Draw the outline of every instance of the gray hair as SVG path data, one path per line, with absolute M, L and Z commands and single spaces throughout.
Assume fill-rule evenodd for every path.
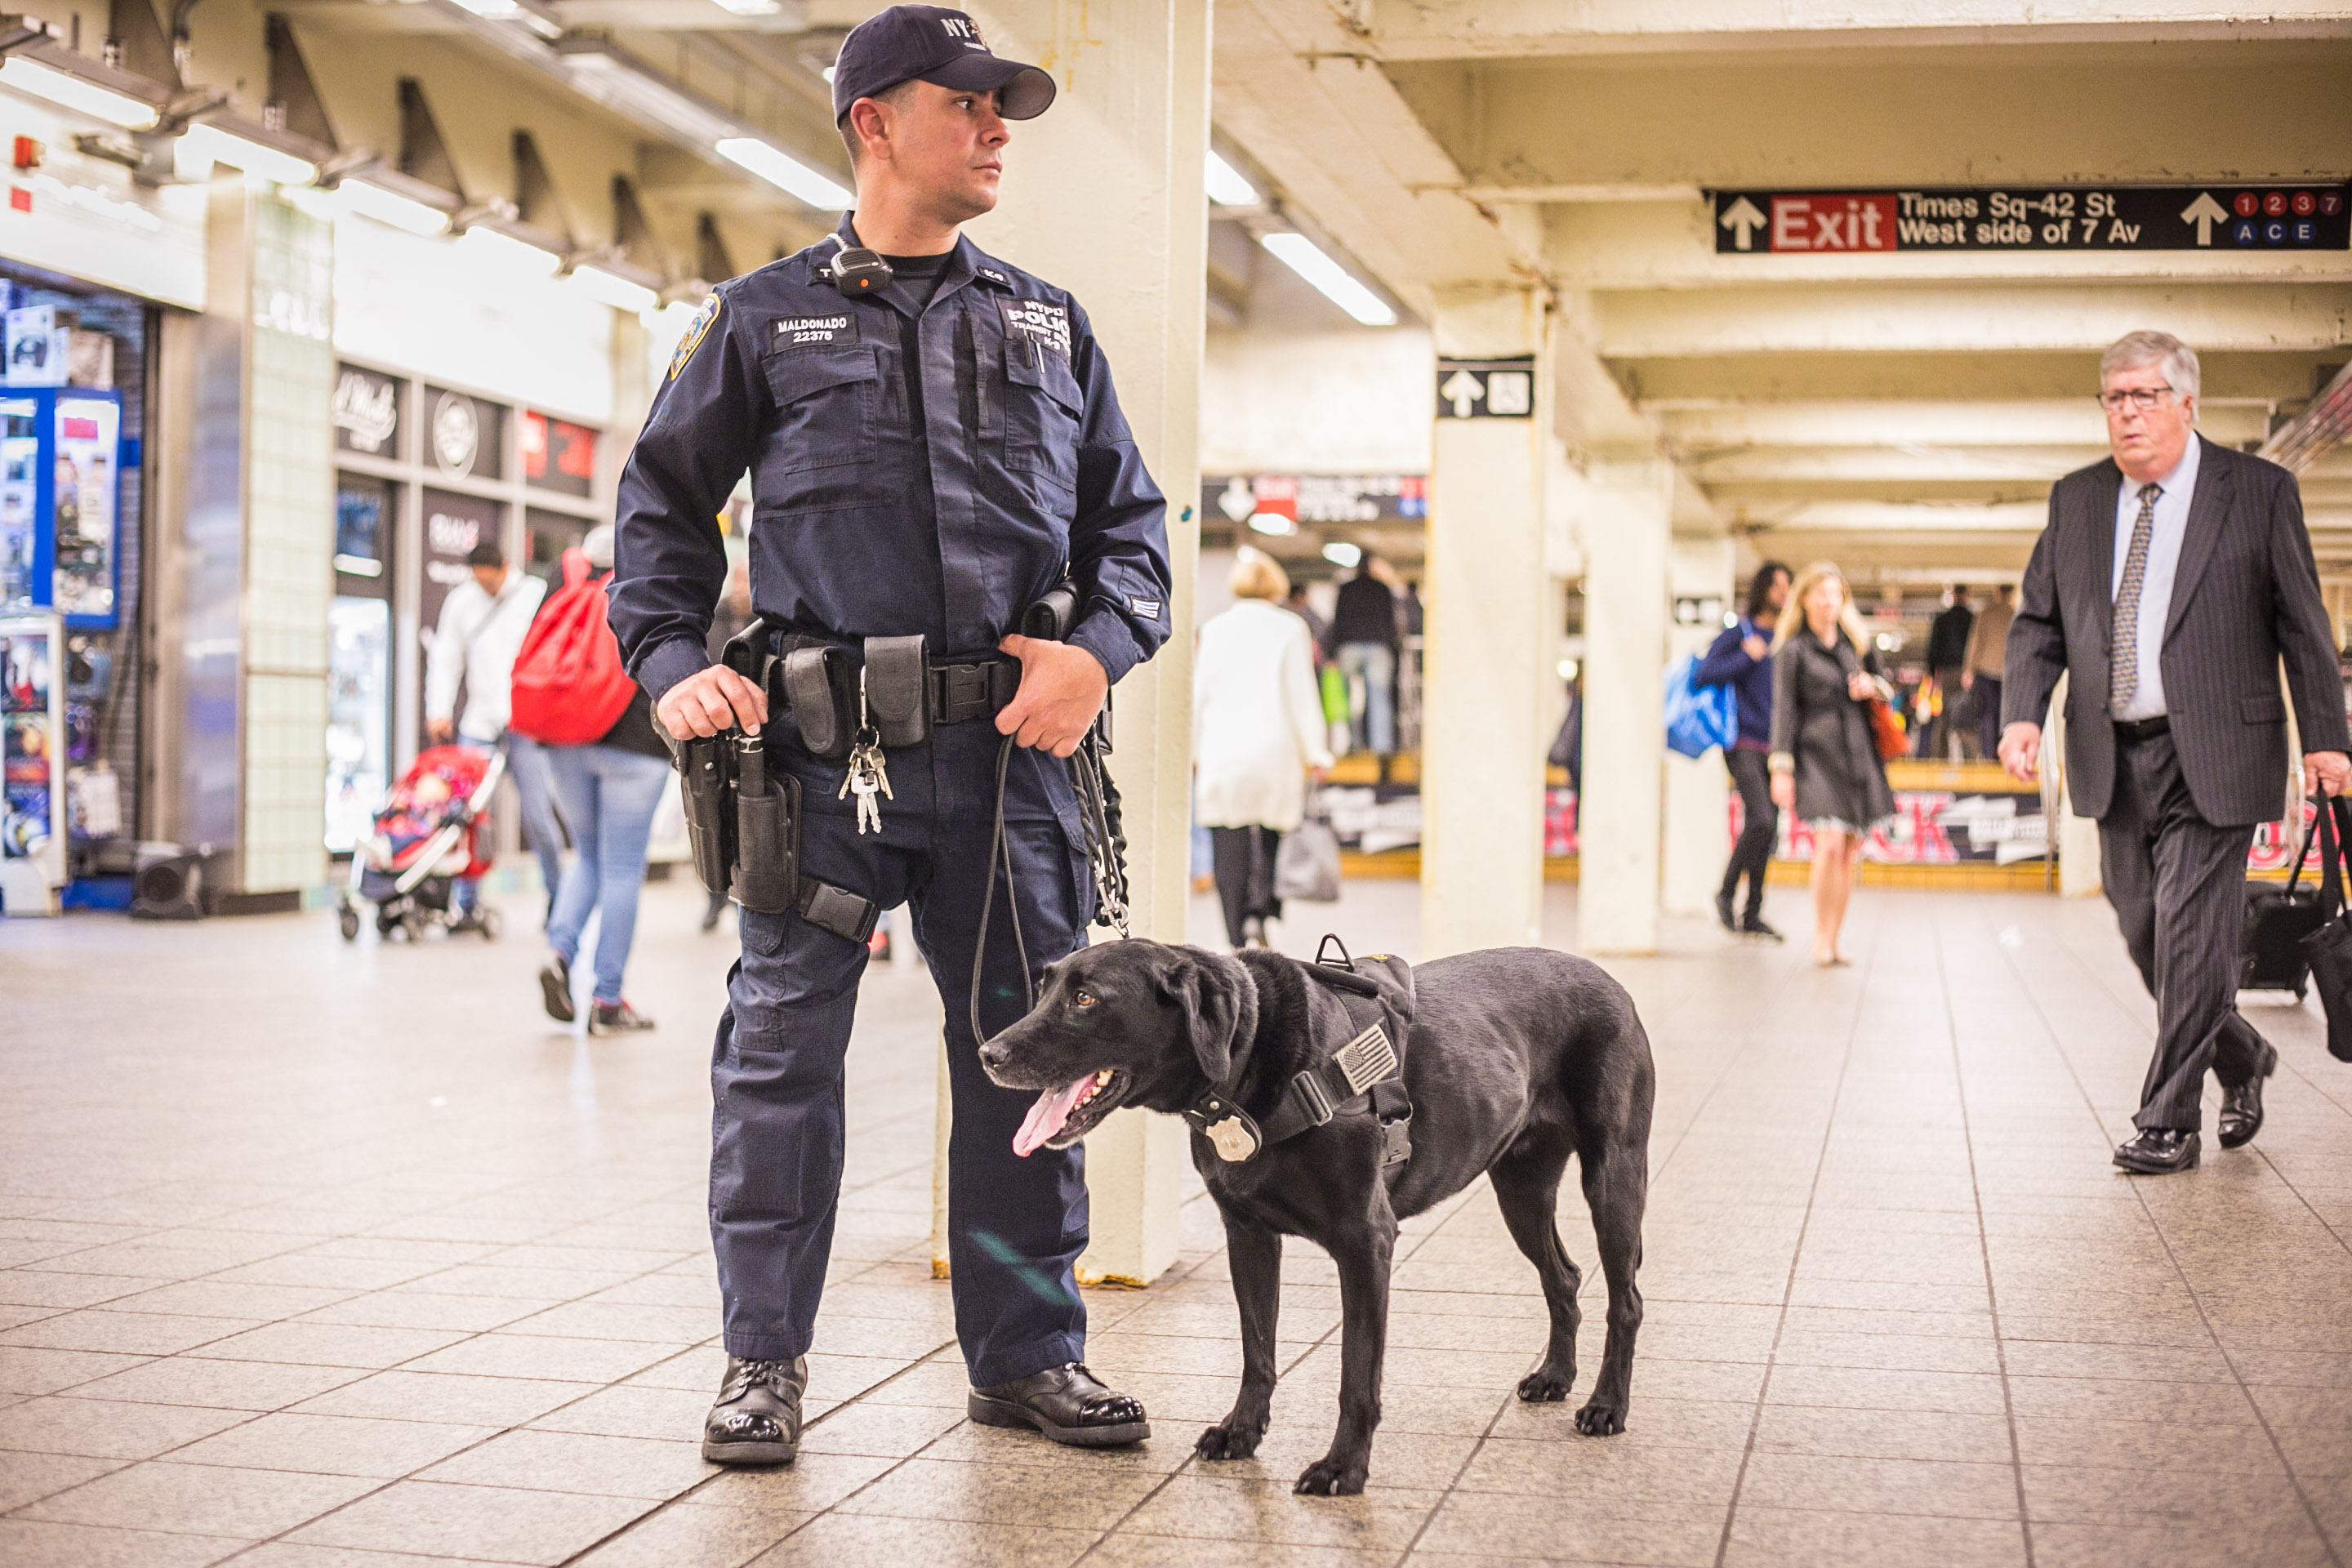
M 2187 399 L 2198 396 L 2200 384 L 2200 363 L 2195 351 L 2170 334 L 2151 329 L 2131 331 L 2111 344 L 2103 354 L 2099 367 L 2102 388 L 2111 372 L 2158 363 L 2176 394 Z

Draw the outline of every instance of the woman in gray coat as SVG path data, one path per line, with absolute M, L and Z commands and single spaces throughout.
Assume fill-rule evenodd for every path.
M 1808 825 L 1812 839 L 1811 888 L 1817 921 L 1812 957 L 1816 966 L 1843 965 L 1837 943 L 1869 829 L 1895 810 L 1871 722 L 1871 704 L 1890 695 L 1837 567 L 1817 563 L 1800 574 L 1786 603 L 1775 639 L 1772 735 L 1769 763 L 1773 802 Z

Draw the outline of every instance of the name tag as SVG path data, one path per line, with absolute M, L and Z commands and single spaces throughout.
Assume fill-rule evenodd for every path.
M 772 346 L 778 349 L 859 342 L 857 323 L 854 316 L 845 312 L 834 315 L 779 319 L 773 322 Z
M 998 305 L 1008 336 L 1034 342 L 1056 353 L 1066 361 L 1071 355 L 1071 331 L 1068 307 L 1048 301 L 1029 300 L 1000 300 Z

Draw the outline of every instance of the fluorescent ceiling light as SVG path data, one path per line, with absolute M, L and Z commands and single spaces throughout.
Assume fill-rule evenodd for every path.
M 575 268 L 569 279 L 574 287 L 596 300 L 615 309 L 635 313 L 651 310 L 658 303 L 658 295 L 651 289 L 596 266 L 584 264 Z
M 778 14 L 782 8 L 777 0 L 714 0 L 724 9 L 737 16 L 770 16 Z
M 855 195 L 827 176 L 798 162 L 764 141 L 745 137 L 732 137 L 718 141 L 714 151 L 811 205 L 821 209 L 840 210 L 855 205 Z
M 1205 154 L 1204 181 L 1207 197 L 1216 205 L 1233 206 L 1255 206 L 1261 200 L 1259 194 L 1248 180 L 1213 150 Z
M 617 110 L 698 142 L 711 143 L 740 135 L 740 125 L 695 96 L 670 85 L 627 57 L 590 37 L 569 39 L 559 54 L 577 88 L 587 96 Z
M 0 66 L 0 84 L 134 132 L 151 129 L 158 122 L 157 109 L 137 99 L 96 85 L 21 56 L 9 56 Z
M 289 185 L 309 185 L 316 181 L 318 170 L 310 161 L 230 132 L 214 124 L 199 122 L 189 126 L 182 140 L 200 159 L 230 164 L 250 174 Z
M 461 237 L 461 245 L 493 266 L 534 277 L 551 277 L 562 261 L 559 255 L 495 229 L 478 226 L 467 229 Z
M 1256 531 L 1274 536 L 1286 536 L 1296 532 L 1297 525 L 1294 520 L 1282 514 L 1269 511 L 1260 511 L 1253 514 L 1248 521 L 1250 528 Z
M 442 209 L 399 194 L 357 176 L 342 180 L 336 188 L 351 211 L 373 220 L 422 236 L 436 236 L 447 232 L 451 216 Z
M 835 66 L 829 65 L 822 68 L 821 74 L 824 80 L 829 84 L 833 83 L 835 78 L 837 69 Z
M 516 0 L 455 0 L 457 5 L 478 16 L 495 20 L 511 19 L 522 9 Z
M 1352 542 L 1335 541 L 1323 545 L 1321 554 L 1325 560 L 1343 568 L 1354 568 L 1360 563 L 1362 553 L 1360 548 Z
M 1395 325 L 1396 315 L 1381 300 L 1300 233 L 1272 233 L 1260 237 L 1262 246 L 1359 322 L 1370 326 Z

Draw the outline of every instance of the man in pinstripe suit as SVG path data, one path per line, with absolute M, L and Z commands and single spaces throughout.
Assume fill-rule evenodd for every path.
M 2061 670 L 2070 672 L 2065 757 L 2073 809 L 2100 821 L 2103 879 L 2129 950 L 2158 1005 L 2158 1037 L 2131 1138 L 2116 1150 L 2115 1163 L 2142 1174 L 2188 1171 L 2200 1163 L 2200 1091 L 2209 1067 L 2224 1090 L 2217 1136 L 2225 1149 L 2250 1142 L 2263 1121 L 2262 1089 L 2277 1054 L 2234 1009 L 2245 862 L 2254 826 L 2279 816 L 2287 743 L 2282 661 L 2302 740 L 2304 790 L 2342 794 L 2352 776 L 2342 682 L 2294 477 L 2273 464 L 2201 439 L 2193 429 L 2200 372 L 2195 352 L 2164 332 L 2135 331 L 2108 348 L 2101 362 L 2102 393 L 2113 457 L 2057 481 L 2008 639 L 2000 760 L 2016 778 L 2031 779 L 2040 753 L 2040 719 Z

